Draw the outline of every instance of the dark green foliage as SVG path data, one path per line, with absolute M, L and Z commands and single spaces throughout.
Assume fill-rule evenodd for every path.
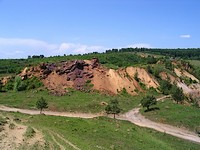
M 170 60 L 168 58 L 166 61 L 165 59 L 164 65 L 165 63 L 165 68 L 171 70 L 173 70 L 173 66 Z
M 40 109 L 40 114 L 41 114 L 43 109 L 48 108 L 48 104 L 44 98 L 42 97 L 39 99 L 38 100 L 36 103 L 36 107 L 39 109 Z
M 167 95 L 171 93 L 172 87 L 172 83 L 171 85 L 168 81 L 164 80 L 161 80 L 160 83 L 160 90 L 163 94 Z
M 152 70 L 154 76 L 159 79 L 160 78 L 160 74 L 163 70 L 164 72 L 164 67 L 161 65 L 157 65 L 153 67 Z
M 20 76 L 16 76 L 15 78 L 13 90 L 16 91 L 20 90 L 19 89 L 19 87 L 22 81 Z
M 7 83 L 4 87 L 4 88 L 6 91 L 13 90 L 14 84 L 15 79 L 14 81 L 14 79 L 16 78 L 12 77 Z
M 153 74 L 153 72 L 152 67 L 148 65 L 146 68 L 147 72 L 151 74 Z
M 107 114 L 113 114 L 114 115 L 114 119 L 115 119 L 115 115 L 120 113 L 121 111 L 121 109 L 119 107 L 118 100 L 116 99 L 112 99 L 114 100 L 111 100 L 109 104 L 106 106 L 105 110 Z
M 152 56 L 148 56 L 147 59 L 147 64 L 154 64 L 158 61 L 157 60 L 156 58 Z
M 32 89 L 36 89 L 44 85 L 43 84 L 37 77 L 33 77 L 28 79 L 27 79 L 24 81 L 27 86 L 26 89 L 28 90 Z
M 184 99 L 184 97 L 183 90 L 175 86 L 173 86 L 172 91 L 172 97 L 177 103 L 178 105 L 178 103 L 183 101 Z
M 142 97 L 141 103 L 142 107 L 146 107 L 147 109 L 147 111 L 151 110 L 148 108 L 153 105 L 156 105 L 157 102 L 155 97 L 153 96 L 147 96 L 143 98 Z
M 4 87 L 4 88 L 7 92 L 8 90 L 21 91 L 29 90 L 38 88 L 44 85 L 43 84 L 37 77 L 35 77 L 29 78 L 25 80 L 21 80 L 21 77 L 17 76 L 16 75 L 15 79 L 13 78 L 12 77 Z

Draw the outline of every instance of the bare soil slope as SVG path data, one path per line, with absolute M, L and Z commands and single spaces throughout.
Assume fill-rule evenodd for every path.
M 137 72 L 139 80 L 148 88 L 152 87 L 156 89 L 159 85 L 158 83 L 145 69 L 137 67 L 138 68 L 131 67 L 125 68 L 121 68 L 117 70 L 109 69 L 103 66 L 99 63 L 98 59 L 95 58 L 91 60 L 76 60 L 57 63 L 46 64 L 44 63 L 40 65 L 35 67 L 25 68 L 20 75 L 24 79 L 29 78 L 33 76 L 39 77 L 44 84 L 46 88 L 56 95 L 62 95 L 66 93 L 68 88 L 72 88 L 83 91 L 93 90 L 97 90 L 103 92 L 111 94 L 117 94 L 121 92 L 124 88 L 128 93 L 132 95 L 136 95 L 138 91 L 143 91 L 139 83 L 134 78 L 134 76 Z

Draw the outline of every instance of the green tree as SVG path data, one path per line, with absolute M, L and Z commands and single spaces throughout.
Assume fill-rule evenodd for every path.
M 183 101 L 184 99 L 184 97 L 183 90 L 175 86 L 173 86 L 172 91 L 172 97 L 177 103 L 178 105 L 178 103 Z
M 167 95 L 171 93 L 172 86 L 173 85 L 168 82 L 169 81 L 164 80 L 161 80 L 160 85 L 160 90 L 163 94 Z
M 145 96 L 147 97 L 143 97 L 141 101 L 141 104 L 142 106 L 147 108 L 147 111 L 151 110 L 148 108 L 153 105 L 156 105 L 157 102 L 155 97 L 153 96 Z
M 119 107 L 118 100 L 116 99 L 112 99 L 114 100 L 111 100 L 109 104 L 106 106 L 105 110 L 107 114 L 113 114 L 114 115 L 114 119 L 115 119 L 115 115 L 120 113 L 121 111 L 121 109 Z
M 16 76 L 14 81 L 14 85 L 13 89 L 14 91 L 18 91 L 18 89 L 22 81 L 20 76 Z
M 40 114 L 41 114 L 43 109 L 48 108 L 48 104 L 44 98 L 42 97 L 39 99 L 38 100 L 36 103 L 36 107 L 39 109 L 40 109 Z

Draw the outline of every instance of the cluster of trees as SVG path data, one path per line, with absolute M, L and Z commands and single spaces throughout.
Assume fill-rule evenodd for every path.
M 151 48 L 123 48 L 119 49 L 116 49 L 106 50 L 106 53 L 114 53 L 131 52 L 144 52 L 156 54 L 160 55 L 167 56 L 175 58 L 179 57 L 177 58 L 192 59 L 196 59 L 200 60 L 200 48 L 190 48 L 186 49 L 182 48 L 172 49 L 167 49 Z
M 35 58 L 44 58 L 44 55 L 34 55 L 32 56 L 28 56 L 28 59 Z
M 162 80 L 160 83 L 160 90 L 163 94 L 168 95 L 170 94 L 174 100 L 178 103 L 183 101 L 185 97 L 183 93 L 183 90 L 178 87 L 174 85 L 173 85 L 167 81 L 166 80 Z
M 33 89 L 38 88 L 44 85 L 43 84 L 37 77 L 35 77 L 29 78 L 25 80 L 22 80 L 20 76 L 16 76 L 14 79 L 14 77 L 9 80 L 5 86 L 2 86 L 2 89 L 5 91 L 13 90 L 14 91 L 23 91 Z
M 159 58 L 155 58 L 149 55 L 147 58 L 143 58 L 135 54 L 138 52 L 144 52 L 152 54 L 157 54 L 165 56 L 169 56 L 168 58 L 172 57 L 175 58 L 193 59 L 197 59 L 200 60 L 200 49 L 162 49 L 134 48 L 122 48 L 120 49 L 114 49 L 108 50 L 107 49 L 105 53 L 99 53 L 97 52 L 80 55 L 68 55 L 60 56 L 48 57 L 44 57 L 44 55 L 38 55 L 28 56 L 29 59 L 4 59 L 0 59 L 0 74 L 16 73 L 16 74 L 26 66 L 40 64 L 38 63 L 45 62 L 43 63 L 48 62 L 54 61 L 55 62 L 59 61 L 63 61 L 75 59 L 90 59 L 94 57 L 95 57 L 99 58 L 100 62 L 101 63 L 109 66 L 113 65 L 119 67 L 124 67 L 132 65 L 143 64 L 153 64 L 157 62 Z M 172 67 L 170 60 L 168 60 L 165 67 L 169 69 L 173 68 Z M 39 58 L 37 59 L 30 59 L 31 58 Z

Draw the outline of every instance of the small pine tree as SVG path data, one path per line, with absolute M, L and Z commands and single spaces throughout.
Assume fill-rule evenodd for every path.
M 155 97 L 153 96 L 147 96 L 145 97 L 141 100 L 141 104 L 142 106 L 147 108 L 147 111 L 151 110 L 148 108 L 153 105 L 156 105 L 157 102 Z
M 115 119 L 115 115 L 120 113 L 121 111 L 121 109 L 119 107 L 118 100 L 116 99 L 112 99 L 114 100 L 111 100 L 109 104 L 106 106 L 105 110 L 107 114 L 113 114 L 114 115 L 114 119 Z
M 48 104 L 44 98 L 42 97 L 39 99 L 38 100 L 36 103 L 37 110 L 38 109 L 40 109 L 40 114 L 41 114 L 43 109 L 48 108 Z
M 184 99 L 184 97 L 183 90 L 175 86 L 173 86 L 172 91 L 172 97 L 177 103 L 178 105 L 178 103 L 183 101 Z

